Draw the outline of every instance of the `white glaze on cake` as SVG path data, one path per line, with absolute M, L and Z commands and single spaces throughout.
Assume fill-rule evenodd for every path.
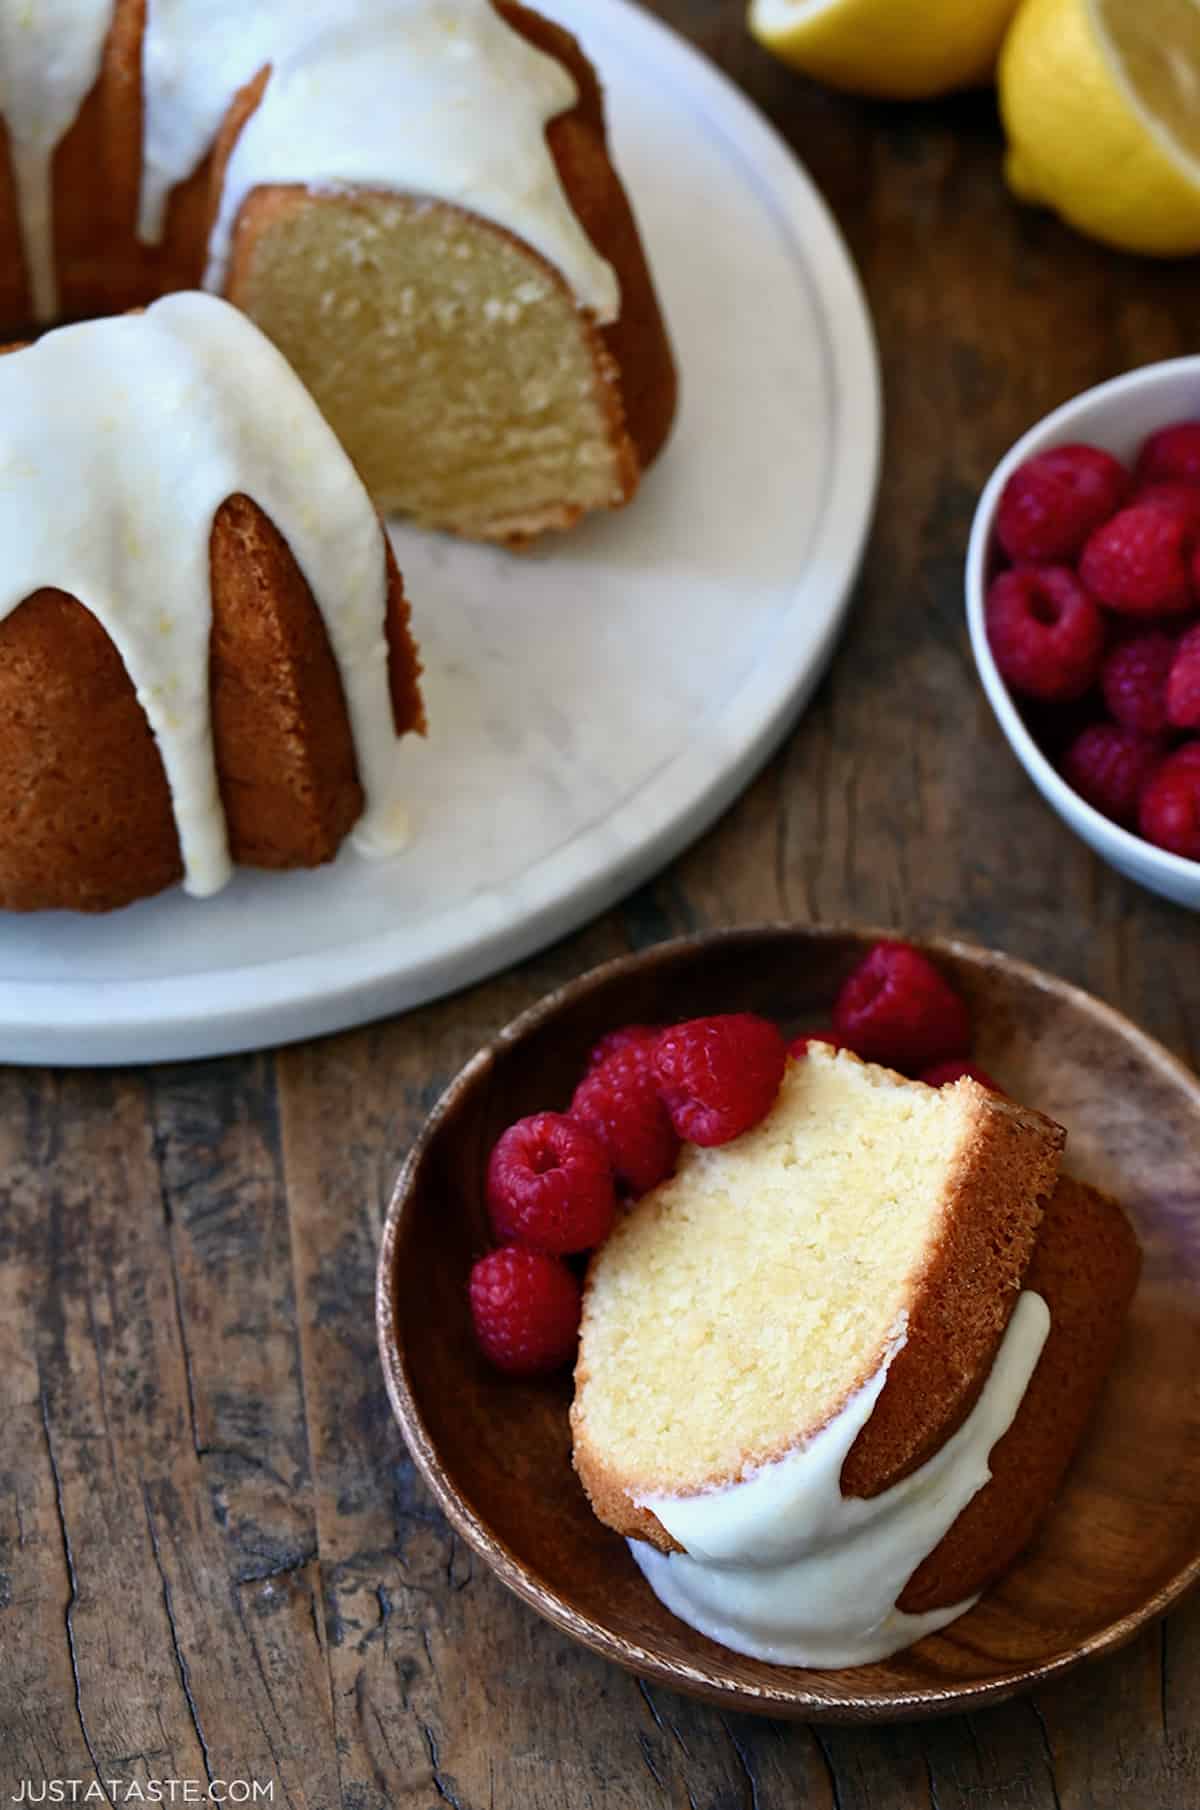
M 487 0 L 323 0 L 300 6 L 296 0 L 151 0 L 145 49 L 145 145 L 141 229 L 146 238 L 159 234 L 169 189 L 191 173 L 209 146 L 234 92 L 271 62 L 267 91 L 233 148 L 210 246 L 205 288 L 222 289 L 233 227 L 248 193 L 265 183 L 297 183 L 315 188 L 384 188 L 462 206 L 521 238 L 561 272 L 573 294 L 600 320 L 616 320 L 620 299 L 614 269 L 597 253 L 576 218 L 547 147 L 547 124 L 577 102 L 576 83 L 563 67 L 509 28 Z
M 577 87 L 568 71 L 512 30 L 485 0 L 149 0 L 142 51 L 143 169 L 138 231 L 147 243 L 160 239 L 170 190 L 194 171 L 210 148 L 234 95 L 269 63 L 272 71 L 265 96 L 235 146 L 212 235 L 206 287 L 221 290 L 233 227 L 245 196 L 262 183 L 296 183 L 320 190 L 362 186 L 424 196 L 477 212 L 529 244 L 560 272 L 578 301 L 604 323 L 616 319 L 621 304 L 616 273 L 591 245 L 563 189 L 544 134 L 549 121 L 576 103 Z M 56 312 L 51 195 L 51 160 L 96 79 L 115 0 L 0 0 L 0 114 L 8 125 L 36 320 L 51 320 Z
M 336 23 L 318 15 L 300 41 L 281 28 L 266 93 L 237 140 L 227 171 L 210 245 L 205 287 L 222 289 L 236 216 L 250 191 L 264 184 L 304 184 L 316 188 L 376 187 L 429 197 L 481 215 L 529 244 L 560 272 L 579 302 L 604 323 L 617 318 L 620 300 L 616 272 L 596 252 L 569 203 L 545 139 L 546 126 L 578 98 L 574 79 L 557 61 L 534 48 L 502 21 L 487 0 L 352 0 L 336 7 Z
M 859 1665 L 887 1657 L 950 1623 L 973 1605 L 973 1599 L 915 1617 L 895 1607 L 906 1583 L 990 1476 L 989 1453 L 1013 1422 L 1039 1359 L 1051 1324 L 1043 1297 L 1027 1290 L 1020 1296 L 986 1384 L 970 1416 L 938 1452 L 913 1474 L 874 1499 L 844 1498 L 839 1487 L 843 1463 L 883 1389 L 891 1362 L 905 1340 L 901 1328 L 877 1374 L 803 1448 L 727 1487 L 687 1497 L 649 1496 L 640 1501 L 686 1551 L 667 1555 L 638 1540 L 628 1543 L 640 1568 L 663 1605 L 691 1626 L 731 1649 L 771 1663 L 830 1668 Z
M 52 319 L 58 307 L 53 245 L 52 164 L 55 148 L 73 124 L 98 74 L 102 50 L 112 17 L 112 0 L 0 0 L 0 116 L 6 123 L 32 305 L 38 322 Z
M 37 589 L 56 586 L 80 599 L 104 627 L 122 658 L 159 746 L 173 801 L 188 892 L 206 896 L 229 879 L 230 859 L 215 767 L 209 710 L 210 538 L 214 515 L 227 497 L 244 493 L 259 505 L 285 538 L 323 617 L 344 692 L 366 806 L 352 839 L 364 854 L 393 854 L 405 840 L 388 676 L 386 547 L 376 512 L 350 461 L 305 388 L 267 339 L 238 311 L 211 296 L 184 292 L 157 301 L 147 312 L 62 328 L 24 350 L 0 358 L 0 541 L 6 552 L 0 600 L 0 620 Z

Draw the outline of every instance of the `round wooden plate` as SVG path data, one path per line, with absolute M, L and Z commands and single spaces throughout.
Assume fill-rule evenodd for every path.
M 641 1675 L 738 1709 L 827 1720 L 871 1720 L 937 1714 L 1000 1699 L 1127 1640 L 1200 1577 L 1200 1081 L 1111 1008 L 1026 964 L 951 940 L 924 945 L 972 1004 L 978 1057 L 1017 1098 L 1043 1109 L 1069 1127 L 1068 1168 L 1123 1200 L 1144 1245 L 1145 1269 L 1119 1356 L 1086 1441 L 1038 1541 L 969 1615 L 890 1661 L 838 1672 L 773 1667 L 726 1651 L 673 1618 L 648 1590 L 621 1540 L 594 1519 L 570 1466 L 569 1378 L 522 1385 L 487 1369 L 473 1345 L 464 1287 L 471 1262 L 488 1244 L 482 1184 L 489 1147 L 507 1123 L 533 1110 L 566 1107 L 591 1045 L 604 1031 L 631 1020 L 669 1021 L 716 1011 L 756 1010 L 794 1028 L 822 1023 L 839 982 L 880 932 L 769 927 L 713 933 L 619 960 L 575 981 L 511 1024 L 458 1075 L 432 1114 L 402 1171 L 386 1222 L 377 1285 L 378 1334 L 390 1398 L 413 1456 L 450 1521 L 510 1588 L 570 1636 Z

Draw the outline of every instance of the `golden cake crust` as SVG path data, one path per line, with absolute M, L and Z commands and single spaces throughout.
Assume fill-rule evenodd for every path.
M 974 1128 L 945 1187 L 942 1237 L 933 1244 L 910 1293 L 906 1342 L 893 1360 L 875 1411 L 848 1454 L 841 1482 L 846 1495 L 873 1496 L 892 1486 L 930 1457 L 965 1419 L 981 1389 L 1008 1322 L 1035 1246 L 1044 1206 L 1055 1185 L 1065 1132 L 1042 1114 L 1018 1106 L 967 1078 L 955 1084 L 969 1104 Z M 642 1539 L 664 1551 L 681 1550 L 650 1510 L 638 1505 L 637 1497 L 653 1493 L 642 1480 L 622 1474 L 593 1441 L 580 1401 L 589 1376 L 582 1345 L 572 1415 L 575 1466 L 597 1516 L 625 1536 Z M 756 1455 L 756 1463 L 772 1463 L 820 1428 L 802 1428 L 778 1451 Z M 875 1374 L 873 1368 L 852 1380 L 842 1401 L 831 1406 L 831 1416 Z M 698 1489 L 721 1487 L 737 1479 L 732 1475 L 697 1479 Z M 845 1051 L 838 1060 L 857 1064 Z
M 991 1481 L 979 1491 L 907 1584 L 897 1603 L 902 1611 L 918 1614 L 961 1602 L 987 1588 L 1028 1545 L 1052 1503 L 1097 1402 L 1118 1347 L 1140 1271 L 1141 1255 L 1133 1230 L 1117 1202 L 1095 1189 L 1064 1175 L 1048 1207 L 1024 1285 L 1043 1296 L 1051 1312 L 1051 1326 L 1043 1352 L 1013 1424 L 990 1454 Z
M 105 632 L 79 600 L 60 590 L 42 590 L 22 602 L 0 625 L 0 909 L 108 911 L 159 891 L 181 878 L 182 866 L 169 789 L 157 746 L 123 664 Z M 220 506 L 210 536 L 212 615 L 210 680 L 214 751 L 234 861 L 273 869 L 330 861 L 364 805 L 341 685 L 320 612 L 287 544 L 266 515 L 248 497 L 234 496 Z M 387 545 L 389 679 L 397 734 L 424 728 L 417 660 L 400 573 Z
M 932 1249 L 910 1306 L 905 1344 L 893 1360 L 880 1399 L 844 1461 L 841 1483 L 844 1495 L 869 1497 L 882 1493 L 924 1463 L 964 1421 L 978 1397 L 1006 1329 L 1036 1243 L 1044 1209 L 1056 1184 L 1066 1133 L 1046 1117 L 966 1080 L 956 1085 L 972 1090 L 980 1117 L 977 1146 L 962 1152 L 959 1169 L 947 1182 L 951 1205 L 944 1236 Z
M 576 315 L 577 330 L 589 350 L 596 403 L 607 422 L 615 503 L 628 502 L 669 434 L 678 401 L 676 369 L 653 282 L 628 198 L 609 156 L 602 94 L 595 70 L 571 34 L 513 0 L 494 0 L 496 11 L 535 48 L 559 61 L 572 77 L 579 95 L 575 106 L 549 122 L 547 141 L 566 195 L 595 248 L 615 268 L 622 302 L 616 322 L 598 327 L 583 312 Z M 255 263 L 258 247 L 274 228 L 312 210 L 355 210 L 355 197 L 317 194 L 300 185 L 261 185 L 242 203 L 234 228 L 224 294 L 251 314 Z M 240 134 L 262 99 L 268 76 L 263 70 L 235 96 L 218 136 L 210 170 L 210 217 L 215 216 L 229 161 Z M 586 512 L 582 506 L 557 498 L 515 521 L 501 523 L 491 536 L 518 546 L 546 531 L 568 529 Z M 565 279 L 529 247 L 520 246 L 525 259 L 565 292 Z M 514 236 L 482 219 L 479 226 L 515 244 Z M 438 202 L 432 211 L 458 212 Z
M 514 0 L 497 0 L 497 11 L 528 41 L 563 64 L 576 82 L 580 98 L 575 108 L 550 123 L 547 139 L 571 204 L 598 251 L 614 266 L 621 286 L 621 310 L 617 321 L 599 332 L 618 370 L 625 424 L 643 470 L 654 460 L 668 436 L 677 404 L 677 375 L 651 274 L 627 195 L 608 154 L 602 91 L 594 68 L 572 34 Z

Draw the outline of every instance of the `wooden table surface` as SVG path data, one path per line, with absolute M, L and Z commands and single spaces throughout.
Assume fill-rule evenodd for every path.
M 1155 266 L 1110 255 L 1009 202 L 1001 182 L 999 133 L 989 97 L 894 110 L 827 96 L 774 64 L 745 38 L 734 0 L 660 0 L 656 8 L 742 83 L 791 141 L 831 203 L 862 271 L 880 337 L 888 418 L 880 509 L 850 629 L 818 698 L 780 756 L 705 841 L 618 910 L 512 973 L 406 1018 L 273 1054 L 117 1073 L 4 1071 L 0 1128 L 5 1194 L 0 1226 L 0 1804 L 58 1779 L 67 1800 L 100 1780 L 138 1781 L 270 1781 L 274 1803 L 331 1810 L 633 1807 L 996 1810 L 1186 1810 L 1200 1803 L 1200 1598 L 1123 1652 L 1036 1695 L 970 1718 L 869 1730 L 775 1724 L 726 1715 L 639 1683 L 558 1636 L 474 1565 L 417 1482 L 390 1417 L 374 1347 L 371 1280 L 381 1219 L 396 1166 L 441 1085 L 488 1034 L 549 988 L 607 956 L 694 927 L 778 918 L 954 929 L 1050 967 L 1117 1005 L 1193 1062 L 1200 1007 L 1196 920 L 1130 886 L 1094 860 L 1038 800 L 999 736 L 973 674 L 963 620 L 961 570 L 973 500 L 993 463 L 1022 428 L 1073 392 L 1138 363 L 1200 349 L 1198 265 Z

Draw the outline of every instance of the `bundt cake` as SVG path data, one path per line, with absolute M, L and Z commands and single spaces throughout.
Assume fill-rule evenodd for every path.
M 0 771 L 0 908 L 111 910 L 180 880 L 195 895 L 218 890 L 236 863 L 285 868 L 330 860 L 349 831 L 365 853 L 392 853 L 404 840 L 403 795 L 396 736 L 423 726 L 416 657 L 400 575 L 375 508 L 343 449 L 288 363 L 244 315 L 212 296 L 180 292 L 144 311 L 62 328 L 0 358 Z
M 633 217 L 607 152 L 602 99 L 594 71 L 570 35 L 512 0 L 311 0 L 61 0 L 52 8 L 0 0 L 0 330 L 130 308 L 201 281 L 248 313 L 280 347 L 315 396 L 380 506 L 470 536 L 517 541 L 628 500 L 669 430 L 676 395 L 672 358 Z
M 575 1466 L 598 1516 L 628 1538 L 640 1568 L 668 1608 L 722 1643 L 778 1663 L 843 1666 L 882 1658 L 956 1618 L 1029 1540 L 1055 1494 L 1113 1355 L 1140 1262 L 1131 1232 L 1114 1202 L 1058 1175 L 1061 1128 L 967 1079 L 934 1090 L 815 1043 L 788 1067 L 775 1107 L 756 1128 L 717 1150 L 685 1147 L 675 1176 L 640 1199 L 591 1262 L 586 1285 L 572 1418 Z

